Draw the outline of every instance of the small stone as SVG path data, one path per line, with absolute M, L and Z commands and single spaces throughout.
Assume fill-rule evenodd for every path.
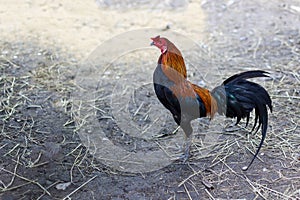
M 263 168 L 263 172 L 267 172 L 268 171 L 267 168 Z
M 65 183 L 61 183 L 56 185 L 56 189 L 59 190 L 67 190 L 65 189 L 71 185 L 71 182 L 67 182 Z

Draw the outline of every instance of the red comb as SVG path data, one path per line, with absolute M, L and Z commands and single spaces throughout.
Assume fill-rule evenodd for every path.
M 160 35 L 157 36 L 153 38 L 150 39 L 152 40 L 156 40 L 160 38 Z

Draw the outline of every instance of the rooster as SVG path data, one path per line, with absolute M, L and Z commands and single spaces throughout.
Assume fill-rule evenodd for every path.
M 183 130 L 185 134 L 185 140 L 182 159 L 185 163 L 189 157 L 193 130 L 191 126 L 191 121 L 198 118 L 207 117 L 213 118 L 216 113 L 237 119 L 236 124 L 238 124 L 242 118 L 246 118 L 246 127 L 248 124 L 251 112 L 255 109 L 255 117 L 253 129 L 254 130 L 258 121 L 257 132 L 261 126 L 262 137 L 256 152 L 247 168 L 243 168 L 246 170 L 249 168 L 257 156 L 262 146 L 266 136 L 268 121 L 268 115 L 267 106 L 272 113 L 272 102 L 268 93 L 263 87 L 256 83 L 248 81 L 247 79 L 258 77 L 268 77 L 268 73 L 264 71 L 260 70 L 247 71 L 239 74 L 234 75 L 224 81 L 223 84 L 215 88 L 211 91 L 196 85 L 187 80 L 187 72 L 184 60 L 181 53 L 175 45 L 166 38 L 158 36 L 150 39 L 153 40 L 151 44 L 159 48 L 161 52 L 158 63 L 153 75 L 154 90 L 159 100 L 172 114 L 175 121 Z

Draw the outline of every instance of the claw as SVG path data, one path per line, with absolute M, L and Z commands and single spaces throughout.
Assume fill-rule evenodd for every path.
M 188 161 L 189 157 L 189 153 L 187 154 L 186 153 L 182 154 L 179 158 L 179 161 L 180 159 L 183 163 L 184 164 Z

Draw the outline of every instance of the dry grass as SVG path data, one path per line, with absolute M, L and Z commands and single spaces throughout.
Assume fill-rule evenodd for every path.
M 47 124 L 43 124 L 34 112 L 41 110 L 48 112 L 49 106 L 47 102 L 51 102 L 52 110 L 59 110 L 66 113 L 67 115 L 71 115 L 71 101 L 70 94 L 76 87 L 72 81 L 74 78 L 74 62 L 63 63 L 52 57 L 52 54 L 40 52 L 37 54 L 45 59 L 41 62 L 31 61 L 27 64 L 38 66 L 32 70 L 28 71 L 23 67 L 24 63 L 16 64 L 23 60 L 12 55 L 2 55 L 0 59 L 0 72 L 1 70 L 0 84 L 1 100 L 0 98 L 1 132 L 0 134 L 2 158 L 0 172 L 0 193 L 6 193 L 12 191 L 23 191 L 24 198 L 31 197 L 37 199 L 42 199 L 45 195 L 49 196 L 53 196 L 53 188 L 62 181 L 55 181 L 45 185 L 40 183 L 41 177 L 37 177 L 37 171 L 53 162 L 59 162 L 66 157 L 66 161 L 58 165 L 69 169 L 69 179 L 72 184 L 78 182 L 78 174 L 81 173 L 82 177 L 86 177 L 82 171 L 90 167 L 96 170 L 97 166 L 93 162 L 87 161 L 91 159 L 86 148 L 79 143 L 77 146 L 73 145 L 79 142 L 70 140 L 74 134 L 58 136 L 62 138 L 59 143 L 51 142 L 53 133 L 40 125 L 47 126 Z M 98 176 L 94 176 L 86 181 L 81 180 L 82 184 L 65 196 L 65 199 L 70 199 L 72 195 L 91 181 Z M 63 122 L 56 121 L 60 124 L 63 123 L 60 129 L 74 129 L 74 123 L 72 117 Z M 67 151 L 61 151 L 65 146 Z M 36 51 L 31 53 L 35 55 Z
M 299 195 L 300 178 L 299 173 L 300 158 L 299 145 L 300 138 L 299 127 L 299 110 L 300 100 L 299 95 L 300 77 L 300 71 L 297 67 L 281 69 L 280 65 L 268 70 L 272 77 L 265 80 L 264 85 L 271 94 L 274 105 L 274 112 L 270 114 L 268 134 L 260 155 L 249 172 L 241 172 L 241 160 L 245 161 L 245 166 L 255 151 L 261 137 L 259 133 L 255 135 L 249 133 L 249 129 L 245 129 L 241 126 L 237 131 L 232 132 L 220 131 L 228 122 L 221 118 L 211 125 L 210 129 L 206 130 L 202 133 L 195 134 L 195 138 L 193 142 L 193 156 L 189 166 L 192 173 L 186 176 L 176 187 L 182 188 L 187 197 L 191 200 L 194 193 L 200 194 L 202 189 L 211 199 L 218 199 L 226 189 L 242 191 L 246 188 L 236 186 L 242 183 L 258 198 L 267 199 L 297 199 Z M 19 76 L 4 72 L 0 78 L 1 93 L 0 110 L 2 120 L 0 137 L 2 141 L 0 149 L 5 149 L 3 157 L 9 157 L 12 162 L 9 167 L 1 166 L 1 183 L 0 188 L 1 192 L 13 191 L 29 185 L 34 185 L 39 188 L 42 194 L 37 198 L 39 199 L 47 195 L 54 195 L 50 192 L 59 182 L 54 182 L 46 187 L 41 184 L 35 178 L 31 178 L 17 172 L 20 166 L 33 170 L 50 163 L 42 158 L 45 152 L 41 150 L 36 155 L 26 156 L 27 150 L 32 144 L 41 145 L 43 140 L 36 132 L 47 133 L 39 127 L 34 118 L 23 119 L 17 117 L 24 107 L 31 109 L 40 109 L 44 106 L 35 102 L 38 97 L 32 97 L 32 91 L 41 90 L 49 90 L 60 96 L 53 101 L 56 108 L 68 114 L 70 118 L 64 122 L 64 126 L 70 129 L 79 129 L 74 126 L 74 121 L 86 121 L 79 116 L 80 106 L 75 108 L 69 94 L 78 87 L 73 81 L 74 72 L 72 71 L 73 63 L 55 63 L 48 66 L 42 65 L 25 75 Z M 73 143 L 69 136 L 63 136 L 60 146 L 69 146 L 67 152 L 60 156 L 73 158 L 62 164 L 69 169 L 69 182 L 75 183 L 79 176 L 85 177 L 84 169 L 89 168 L 96 171 L 100 170 L 99 165 L 95 163 L 82 143 Z M 64 195 L 64 199 L 69 199 L 97 177 L 96 175 L 83 180 L 79 185 Z M 8 58 L 2 58 L 0 65 L 0 70 L 5 72 L 21 67 Z M 204 134 L 222 136 L 222 140 L 213 143 L 203 140 Z M 16 134 L 22 134 L 22 140 L 6 130 L 12 127 L 21 130 Z M 13 127 L 12 122 L 15 118 L 18 123 L 18 127 Z M 54 155 L 59 151 L 54 145 L 52 149 Z M 233 73 L 236 69 L 226 72 L 226 76 Z M 43 97 L 43 101 L 49 100 L 51 96 Z M 118 174 L 118 172 L 108 171 L 107 173 Z M 108 117 L 108 112 L 101 110 Z
M 255 198 L 270 199 L 299 199 L 300 195 L 300 183 L 299 178 L 300 170 L 300 131 L 299 127 L 300 119 L 300 74 L 299 31 L 287 30 L 283 32 L 278 31 L 275 36 L 270 32 L 259 35 L 259 33 L 248 37 L 244 43 L 233 35 L 225 35 L 220 39 L 216 41 L 214 34 L 209 40 L 208 56 L 212 61 L 211 66 L 217 66 L 218 77 L 226 78 L 234 73 L 252 69 L 262 69 L 270 72 L 270 78 L 262 79 L 255 79 L 255 82 L 262 84 L 269 92 L 273 103 L 274 111 L 269 116 L 269 126 L 265 142 L 258 158 L 246 173 L 241 171 L 242 165 L 241 160 L 246 161 L 245 166 L 250 162 L 251 157 L 255 152 L 261 138 L 260 131 L 255 135 L 250 133 L 251 129 L 251 125 L 246 129 L 241 125 L 239 130 L 232 133 L 221 132 L 223 133 L 222 141 L 215 142 L 211 145 L 205 142 L 204 133 L 195 138 L 193 146 L 194 157 L 192 163 L 198 163 L 199 159 L 210 158 L 208 164 L 202 164 L 203 169 L 197 170 L 179 185 L 189 184 L 192 185 L 198 175 L 202 180 L 207 174 L 207 169 L 213 169 L 213 175 L 211 174 L 206 178 L 210 179 L 210 183 L 218 188 L 230 179 L 233 186 L 240 195 L 249 190 L 256 194 Z M 216 199 L 220 197 L 220 191 L 213 190 L 207 195 L 212 199 Z M 212 127 L 204 132 L 208 135 L 215 134 L 220 134 Z M 244 187 L 234 187 L 234 184 L 245 183 Z M 273 43 L 279 44 L 276 48 L 272 47 Z M 249 33 L 245 32 L 243 36 L 247 37 Z M 218 124 L 227 124 L 221 120 Z M 227 27 L 222 27 L 221 30 L 227 30 Z M 196 192 L 193 187 L 189 187 L 192 191 Z M 229 66 L 222 70 L 224 65 Z M 240 24 L 241 27 L 248 25 Z
M 233 36 L 218 36 L 217 30 L 207 41 L 206 55 L 199 55 L 199 52 L 185 52 L 190 61 L 210 69 L 213 65 L 217 70 L 214 76 L 221 80 L 235 73 L 255 68 L 261 68 L 270 72 L 271 77 L 266 79 L 256 79 L 257 83 L 262 83 L 270 93 L 274 107 L 274 112 L 270 113 L 267 137 L 258 158 L 247 172 L 243 172 L 241 168 L 249 163 L 261 139 L 260 132 L 253 134 L 249 133 L 251 125 L 246 129 L 242 125 L 232 132 L 227 132 L 224 128 L 232 121 L 226 121 L 222 118 L 217 118 L 209 126 L 202 122 L 195 122 L 196 126 L 201 126 L 195 134 L 192 147 L 193 156 L 187 166 L 188 170 L 182 172 L 180 178 L 174 176 L 182 170 L 181 165 L 176 162 L 170 167 L 175 175 L 168 173 L 164 169 L 152 173 L 155 178 L 153 185 L 160 183 L 157 177 L 161 175 L 163 180 L 168 180 L 166 190 L 174 190 L 174 195 L 169 199 L 175 199 L 176 194 L 184 194 L 183 198 L 190 199 L 204 195 L 209 199 L 234 198 L 248 195 L 254 199 L 299 199 L 300 193 L 300 131 L 299 127 L 300 117 L 300 56 L 297 35 L 292 43 L 287 33 L 276 33 L 276 41 L 270 39 L 273 33 L 269 32 L 264 35 L 244 33 L 249 39 L 244 43 Z M 15 55 L 2 55 L 0 59 L 0 93 L 0 114 L 1 118 L 0 149 L 2 157 L 0 164 L 0 189 L 1 193 L 17 191 L 25 196 L 30 194 L 26 191 L 33 190 L 37 194 L 32 198 L 41 199 L 47 196 L 69 199 L 81 193 L 84 187 L 89 187 L 99 177 L 93 173 L 104 172 L 110 176 L 115 176 L 117 180 L 123 180 L 119 171 L 102 167 L 79 139 L 76 133 L 86 121 L 87 117 L 80 114 L 84 104 L 96 109 L 101 120 L 115 120 L 111 112 L 109 94 L 114 87 L 101 82 L 105 87 L 96 91 L 97 99 L 93 99 L 89 102 L 74 102 L 72 98 L 72 91 L 81 89 L 74 81 L 75 73 L 74 69 L 78 65 L 77 61 L 63 62 L 47 51 L 28 52 L 41 55 L 46 59 L 40 62 L 12 57 Z M 127 135 L 116 131 L 114 126 L 108 127 L 113 141 L 125 148 L 131 149 L 132 138 L 127 138 Z M 179 146 L 168 142 L 168 138 L 151 140 L 156 148 L 161 148 L 173 158 L 179 155 L 170 153 L 169 149 L 178 150 Z M 53 163 L 57 171 L 51 171 L 51 176 L 65 173 L 64 177 L 58 177 L 53 181 L 45 182 L 42 177 L 47 176 L 38 172 L 41 168 L 50 171 Z M 195 75 L 191 79 L 196 80 L 203 79 L 207 86 L 211 87 L 207 71 L 195 71 Z M 147 114 L 148 110 L 143 111 L 142 105 L 148 105 L 144 100 L 131 114 L 137 118 L 138 113 Z M 65 191 L 56 189 L 57 184 L 72 183 Z M 129 59 L 122 64 L 129 67 L 136 63 Z M 177 128 L 170 124 L 166 124 L 171 131 Z M 145 142 L 139 141 L 133 144 L 143 146 Z M 279 42 L 280 46 L 272 47 L 273 42 Z M 155 127 L 149 126 L 148 132 L 153 131 Z M 208 135 L 219 139 L 211 141 Z M 52 131 L 51 126 L 60 127 Z M 100 101 L 99 105 L 95 106 L 95 101 Z M 65 117 L 59 119 L 61 112 Z M 28 62 L 30 66 L 23 67 Z M 149 66 L 142 61 L 141 64 Z M 26 68 L 32 69 L 26 72 Z M 194 69 L 190 69 L 191 75 Z M 53 121 L 46 123 L 48 119 Z M 132 162 L 125 159 L 124 162 Z M 143 177 L 149 177 L 143 173 Z

